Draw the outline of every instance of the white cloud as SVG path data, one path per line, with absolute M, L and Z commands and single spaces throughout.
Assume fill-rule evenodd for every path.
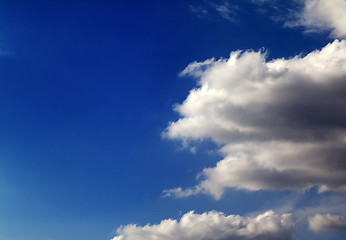
M 315 215 L 308 217 L 309 229 L 313 231 L 317 231 L 336 230 L 346 230 L 346 221 L 344 217 L 342 216 L 327 214 L 322 215 L 320 214 L 315 214 Z
M 265 53 L 258 51 L 232 52 L 229 59 L 207 60 L 201 63 L 192 63 L 182 73 L 198 78 L 198 87 L 190 91 L 186 100 L 174 108 L 183 117 L 169 125 L 164 134 L 168 138 L 181 139 L 185 142 L 197 140 L 210 139 L 223 146 L 220 150 L 224 157 L 215 167 L 204 169 L 200 176 L 204 177 L 197 186 L 183 190 L 178 188 L 165 191 L 166 195 L 181 197 L 202 193 L 209 194 L 218 200 L 227 188 L 254 190 L 266 189 L 273 190 L 291 189 L 296 190 L 304 190 L 316 185 L 320 186 L 320 191 L 333 190 L 346 191 L 346 165 L 344 158 L 346 151 L 346 42 L 336 40 L 321 50 L 317 50 L 305 56 L 299 56 L 289 59 L 277 59 L 267 62 Z
M 270 18 L 275 21 L 284 22 L 284 26 L 293 27 L 302 26 L 306 28 L 306 32 L 313 32 L 330 31 L 333 38 L 334 37 L 338 37 L 342 38 L 346 37 L 346 2 L 343 0 L 295 0 L 291 1 L 279 0 L 251 0 L 251 2 L 260 6 L 260 12 L 271 15 Z M 269 6 L 270 11 L 266 11 Z
M 298 14 L 298 20 L 287 24 L 293 26 L 301 25 L 307 27 L 309 31 L 331 30 L 333 36 L 338 37 L 346 37 L 346 2 L 343 0 L 304 0 L 304 10 Z
M 141 227 L 134 225 L 128 225 L 117 230 L 118 235 L 112 240 L 223 240 L 227 239 L 240 240 L 257 240 L 261 239 L 270 240 L 287 240 L 291 239 L 295 224 L 292 216 L 289 214 L 278 215 L 272 211 L 268 211 L 255 217 L 242 217 L 238 215 L 229 215 L 227 216 L 220 212 L 213 211 L 201 214 L 196 214 L 192 211 L 183 215 L 179 221 L 170 219 L 164 220 L 158 225 L 148 225 Z

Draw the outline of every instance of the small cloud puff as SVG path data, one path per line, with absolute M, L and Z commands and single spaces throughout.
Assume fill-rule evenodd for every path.
M 293 217 L 289 214 L 278 215 L 272 211 L 268 211 L 255 217 L 242 217 L 238 215 L 229 215 L 227 216 L 220 212 L 213 211 L 201 214 L 197 214 L 192 211 L 183 215 L 179 221 L 170 219 L 164 220 L 158 225 L 148 225 L 141 227 L 134 225 L 129 225 L 122 227 L 117 230 L 118 235 L 111 240 L 208 240 L 223 240 L 227 239 L 240 240 L 258 240 L 262 239 L 271 240 L 287 240 L 292 239 L 292 235 L 294 230 L 295 224 Z
M 333 230 L 346 230 L 346 221 L 344 217 L 342 216 L 327 214 L 322 215 L 320 214 L 315 214 L 315 215 L 308 217 L 308 219 L 309 229 L 316 232 L 320 231 Z

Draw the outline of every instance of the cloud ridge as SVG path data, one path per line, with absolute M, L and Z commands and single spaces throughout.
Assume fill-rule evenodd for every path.
M 117 230 L 117 235 L 111 240 L 199 240 L 224 240 L 228 239 L 239 240 L 257 240 L 261 239 L 272 240 L 287 240 L 291 239 L 295 228 L 295 223 L 292 215 L 288 214 L 279 215 L 272 211 L 268 211 L 255 217 L 242 217 L 238 215 L 226 215 L 221 212 L 212 211 L 201 214 L 197 214 L 192 211 L 183 215 L 179 221 L 171 219 L 163 220 L 159 225 L 148 225 L 141 227 L 134 225 L 129 225 L 122 227 Z

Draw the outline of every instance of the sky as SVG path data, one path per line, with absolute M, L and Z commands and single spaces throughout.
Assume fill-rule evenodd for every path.
M 345 239 L 346 235 L 346 5 L 345 0 L 258 0 L 94 1 L 90 0 L 68 1 L 12 1 L 2 0 L 0 7 L 0 240 L 207 240 L 262 240 Z

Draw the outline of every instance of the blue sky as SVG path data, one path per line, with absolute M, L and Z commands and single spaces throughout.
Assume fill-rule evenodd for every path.
M 344 113 L 346 68 L 346 30 L 341 22 L 345 22 L 346 4 L 342 0 L 270 1 L 261 0 L 205 1 L 0 1 L 0 236 L 1 240 L 113 239 L 117 240 L 166 239 L 245 239 L 344 239 L 346 235 L 345 162 L 346 117 Z M 240 218 L 247 230 L 254 225 L 256 230 L 240 232 L 234 218 Z M 143 228 L 147 223 L 162 226 L 161 232 L 154 226 Z M 204 226 L 200 231 L 187 233 L 198 226 Z M 214 222 L 212 218 L 225 223 L 226 228 Z M 173 222 L 160 223 L 163 219 L 177 219 Z M 183 226 L 184 218 L 191 219 Z

